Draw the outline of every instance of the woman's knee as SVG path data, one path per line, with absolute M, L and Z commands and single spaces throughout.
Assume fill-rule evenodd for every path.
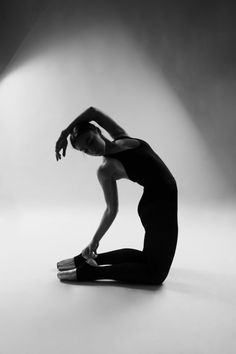
M 166 277 L 162 277 L 154 276 L 155 277 L 150 277 L 150 284 L 155 285 L 163 285 L 161 284 L 165 281 Z
M 160 272 L 151 270 L 149 273 L 149 275 L 150 283 L 154 285 L 160 285 L 164 282 L 167 277 L 168 273 L 168 271 L 164 272 Z

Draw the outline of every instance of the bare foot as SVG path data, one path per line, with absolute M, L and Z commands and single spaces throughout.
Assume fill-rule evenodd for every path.
M 76 269 L 71 270 L 59 272 L 57 273 L 57 277 L 61 280 L 77 280 Z
M 61 261 L 57 263 L 57 267 L 59 271 L 63 271 L 70 270 L 76 268 L 74 261 L 74 258 L 69 258 L 71 259 L 66 259 Z

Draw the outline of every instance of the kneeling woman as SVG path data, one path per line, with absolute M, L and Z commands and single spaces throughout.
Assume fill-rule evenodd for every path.
M 112 119 L 95 108 L 90 107 L 71 123 L 62 133 L 56 144 L 56 156 L 57 160 L 61 159 L 61 150 L 64 157 L 66 152 L 68 135 L 73 147 L 90 155 L 104 157 L 102 165 L 98 168 L 97 175 L 103 190 L 107 206 L 100 224 L 91 242 L 80 254 L 57 263 L 58 271 L 58 279 L 64 280 L 88 281 L 102 279 L 110 279 L 128 283 L 151 284 L 161 284 L 167 277 L 173 260 L 176 248 L 178 231 L 177 210 L 177 186 L 174 178 L 168 168 L 160 158 L 152 149 L 148 143 L 140 139 L 131 137 Z M 138 205 L 138 213 L 145 231 L 143 250 L 127 248 L 120 249 L 109 252 L 97 254 L 97 250 L 100 240 L 113 222 L 118 210 L 118 197 L 116 180 L 126 178 L 143 186 L 143 193 Z M 103 136 L 99 128 L 89 122 L 94 121 L 108 132 L 113 139 L 113 142 Z

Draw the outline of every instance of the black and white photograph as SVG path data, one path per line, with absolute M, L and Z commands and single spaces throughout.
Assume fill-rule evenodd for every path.
M 236 3 L 230 0 L 22 0 L 0 0 L 0 152 L 1 172 L 0 177 L 1 283 L 0 300 L 1 354 L 236 354 L 236 110 Z

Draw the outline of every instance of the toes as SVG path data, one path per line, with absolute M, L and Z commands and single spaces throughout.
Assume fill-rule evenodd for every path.
M 61 272 L 58 272 L 57 275 L 58 279 L 62 280 L 63 276 Z
M 64 271 L 69 270 L 64 266 L 61 266 L 57 267 L 59 271 Z
M 70 275 L 67 271 L 61 271 L 63 272 L 59 272 L 58 271 L 57 276 L 60 280 L 68 280 Z
M 64 264 L 66 265 L 61 265 L 57 267 L 59 271 L 64 271 L 71 270 L 75 268 L 75 266 L 71 264 Z
M 63 266 L 63 261 L 59 261 L 61 262 L 57 262 L 57 267 L 59 267 Z
M 76 275 L 76 271 L 74 270 L 67 270 L 69 271 L 65 271 L 59 272 L 57 273 L 57 277 L 61 280 L 76 280 L 77 276 Z
M 59 271 L 64 270 L 66 270 L 63 265 L 62 263 L 57 263 L 57 268 Z
M 67 260 L 63 260 L 59 262 L 57 262 L 57 269 L 60 271 L 66 270 L 70 270 L 77 267 L 75 265 L 73 259 L 65 259 Z

